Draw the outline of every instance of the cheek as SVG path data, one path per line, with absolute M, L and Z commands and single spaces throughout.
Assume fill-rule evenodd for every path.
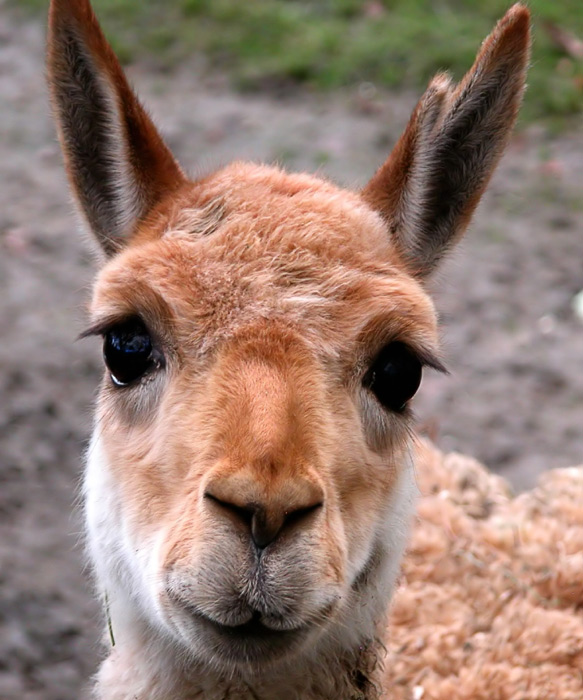
M 362 443 L 346 444 L 343 459 L 334 473 L 335 488 L 339 499 L 338 509 L 341 516 L 343 531 L 345 532 L 348 563 L 348 576 L 352 579 L 358 575 L 369 558 L 377 540 L 384 535 L 388 507 L 391 502 L 401 473 L 408 468 L 408 445 L 401 442 L 400 448 L 392 452 L 390 456 L 377 453 L 364 447 Z
M 187 483 L 188 463 L 184 448 L 185 440 L 174 439 L 172 434 L 154 418 L 148 421 L 131 423 L 119 418 L 113 418 L 108 414 L 106 420 L 100 421 L 105 427 L 101 429 L 99 423 L 96 432 L 101 435 L 100 440 L 112 479 L 115 483 L 124 506 L 124 516 L 134 527 L 145 530 L 156 529 L 166 521 L 178 498 L 190 496 L 194 485 Z
M 206 450 L 198 413 L 192 403 L 192 395 L 197 396 L 196 381 L 188 381 L 190 404 L 176 387 L 171 386 L 165 377 L 166 386 L 156 387 L 137 387 L 135 391 L 127 392 L 114 389 L 102 390 L 98 408 L 98 422 L 96 431 L 100 436 L 114 480 L 119 485 L 127 511 L 135 523 L 144 527 L 155 527 L 165 522 L 177 503 L 191 496 L 196 490 L 204 469 L 199 456 Z M 143 409 L 147 393 L 148 410 Z M 155 380 L 161 385 L 163 378 Z
M 112 475 L 101 439 L 94 435 L 88 450 L 84 480 L 85 512 L 88 534 L 88 543 L 92 559 L 102 579 L 108 577 L 108 568 L 119 569 L 119 563 L 122 559 L 124 549 L 122 532 L 123 518 L 119 488 Z
M 155 423 L 130 425 L 120 419 L 114 420 L 108 414 L 107 421 L 101 421 L 107 428 L 102 430 L 99 420 L 95 433 L 99 437 L 94 439 L 88 458 L 86 482 L 88 518 L 92 540 L 92 529 L 99 532 L 99 539 L 107 543 L 106 556 L 115 561 L 114 553 L 119 552 L 124 563 L 123 570 L 135 572 L 135 576 L 155 582 L 158 552 L 177 500 L 193 497 L 185 487 L 180 460 L 169 450 Z M 105 530 L 109 535 L 103 537 Z
M 141 526 L 135 517 L 135 507 L 124 492 L 123 485 L 119 483 L 103 438 L 94 436 L 88 451 L 84 485 L 85 495 L 85 508 L 88 536 L 88 546 L 99 584 L 112 601 L 132 601 L 131 610 L 136 606 L 157 626 L 160 621 L 157 590 L 158 585 L 157 566 L 157 534 L 153 529 Z M 116 610 L 117 622 L 124 616 L 131 616 L 130 609 L 125 604 Z

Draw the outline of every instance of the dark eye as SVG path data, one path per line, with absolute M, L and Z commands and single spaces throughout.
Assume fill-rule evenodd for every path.
M 143 376 L 150 368 L 156 364 L 153 354 L 153 347 L 151 337 L 143 322 L 138 318 L 134 318 L 117 325 L 109 330 L 105 336 L 103 352 L 105 361 L 114 383 L 119 386 L 126 386 Z
M 364 378 L 363 384 L 373 392 L 381 404 L 388 409 L 399 412 L 403 410 L 406 404 L 418 390 L 421 381 L 422 371 L 422 364 L 418 357 L 402 342 L 393 342 L 384 347 L 373 363 Z

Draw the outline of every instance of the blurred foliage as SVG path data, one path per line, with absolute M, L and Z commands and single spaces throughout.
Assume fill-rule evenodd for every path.
M 436 71 L 447 68 L 458 80 L 471 64 L 480 42 L 511 3 L 507 0 L 207 0 L 94 0 L 93 4 L 110 40 L 124 63 L 149 56 L 162 67 L 170 68 L 193 52 L 203 55 L 209 69 L 227 73 L 239 89 L 262 89 L 299 84 L 322 90 L 351 85 L 366 81 L 381 87 L 406 87 L 419 89 Z M 583 110 L 583 59 L 570 56 L 553 41 L 543 26 L 549 21 L 583 39 L 583 5 L 581 0 L 530 0 L 535 32 L 532 65 L 523 119 L 562 120 Z M 47 0 L 12 0 L 14 4 L 37 11 L 46 9 Z

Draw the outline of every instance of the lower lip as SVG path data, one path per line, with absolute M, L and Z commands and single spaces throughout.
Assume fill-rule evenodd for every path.
M 190 611 L 197 621 L 222 636 L 233 640 L 251 642 L 275 641 L 280 643 L 285 641 L 289 641 L 300 636 L 304 629 L 302 628 L 297 628 L 290 630 L 274 630 L 267 627 L 258 622 L 253 621 L 237 626 L 229 626 L 218 623 L 197 612 Z
M 208 636 L 205 646 L 212 649 L 216 661 L 220 659 L 231 667 L 250 664 L 258 669 L 274 663 L 278 660 L 289 656 L 300 647 L 308 635 L 308 629 L 304 627 L 297 628 L 290 630 L 272 630 L 257 622 L 252 622 L 233 627 L 220 624 L 189 608 L 189 615 L 200 631 L 205 633 L 204 636 Z

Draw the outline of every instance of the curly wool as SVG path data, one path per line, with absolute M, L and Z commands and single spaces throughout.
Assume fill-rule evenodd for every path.
M 388 655 L 385 665 L 385 686 L 391 700 L 582 700 L 583 691 L 583 468 L 558 469 L 545 474 L 533 491 L 513 497 L 507 483 L 470 458 L 455 454 L 443 455 L 425 442 L 419 446 L 418 481 L 422 496 L 409 550 L 404 562 L 401 585 L 394 598 L 389 626 Z

